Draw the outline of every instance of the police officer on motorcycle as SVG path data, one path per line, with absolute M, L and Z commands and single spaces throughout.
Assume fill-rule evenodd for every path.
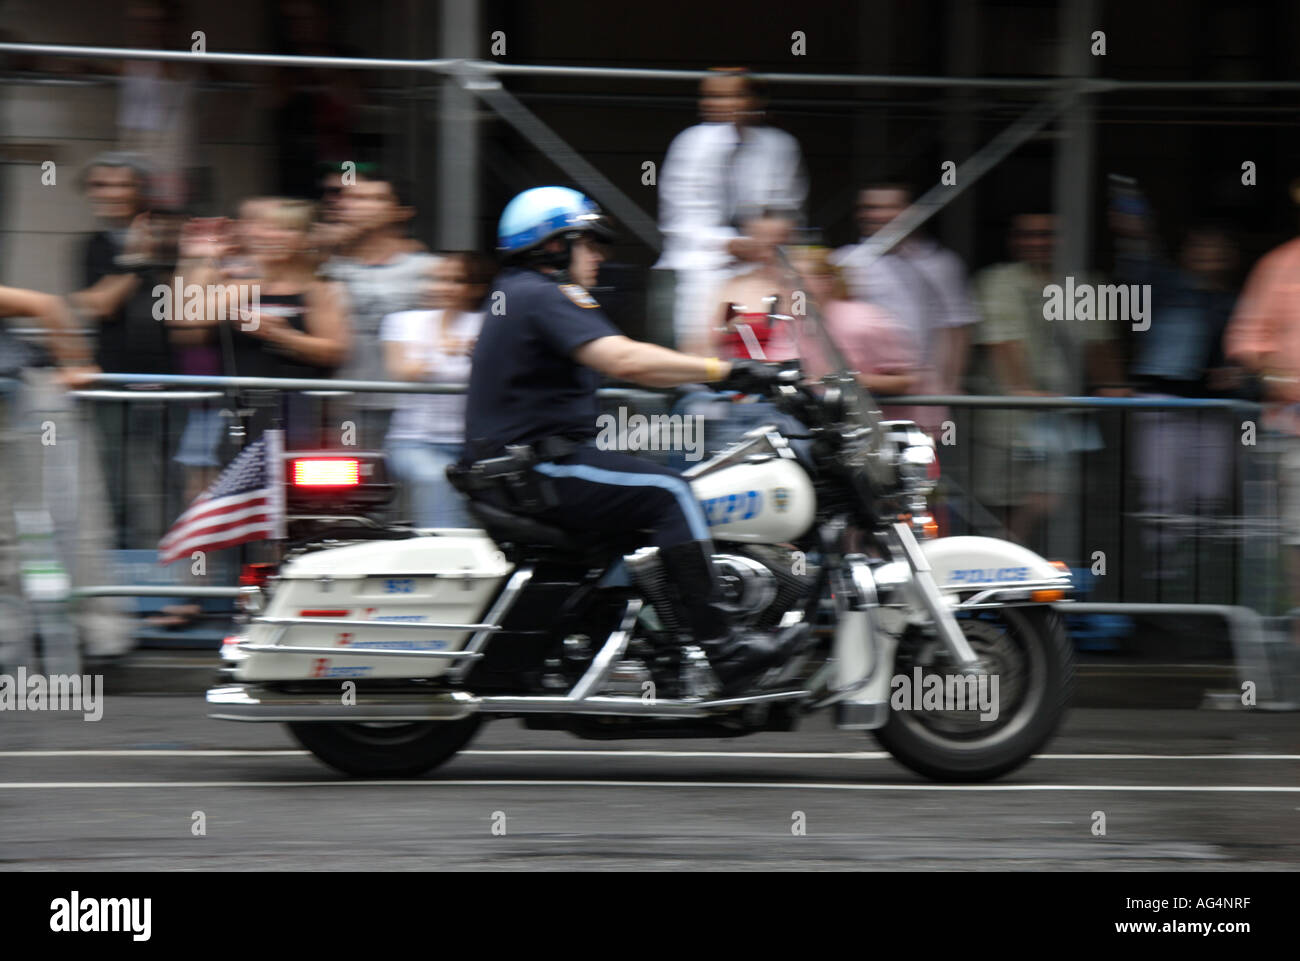
M 553 186 L 524 190 L 505 207 L 498 226 L 498 251 L 504 265 L 487 300 L 486 316 L 473 353 L 466 412 L 466 448 L 460 466 L 449 471 L 455 483 L 477 464 L 499 461 L 504 454 L 525 452 L 530 491 L 477 490 L 458 483 L 469 494 L 560 528 L 617 534 L 646 531 L 648 543 L 656 547 L 691 638 L 705 653 L 724 694 L 738 692 L 797 652 L 807 632 L 801 624 L 781 632 L 741 631 L 718 605 L 718 583 L 711 561 L 713 548 L 703 512 L 686 478 L 655 463 L 596 446 L 599 385 L 603 376 L 657 388 L 705 382 L 747 392 L 759 392 L 777 373 L 756 362 L 697 357 L 626 337 L 612 324 L 590 293 L 612 233 L 598 206 L 576 190 Z

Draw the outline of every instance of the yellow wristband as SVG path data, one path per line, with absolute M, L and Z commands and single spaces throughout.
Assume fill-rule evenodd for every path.
M 724 375 L 721 359 L 715 357 L 707 358 L 708 370 L 705 377 L 705 382 L 714 382 L 722 380 Z

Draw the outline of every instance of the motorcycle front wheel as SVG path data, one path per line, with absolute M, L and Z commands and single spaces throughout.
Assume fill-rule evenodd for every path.
M 895 695 L 905 684 L 915 689 L 917 677 L 932 694 L 939 684 L 955 686 L 962 682 L 951 661 L 938 639 L 916 632 L 902 638 L 896 656 L 895 685 L 891 685 L 891 709 L 888 722 L 873 735 L 900 763 L 929 778 L 951 782 L 975 782 L 995 779 L 1023 765 L 1053 736 L 1062 720 L 1072 692 L 1074 677 L 1074 651 L 1059 614 L 1047 607 L 1010 607 L 965 613 L 957 621 L 981 662 L 975 674 L 988 676 L 986 708 L 954 710 L 951 703 L 936 704 L 910 689 L 911 703 Z
M 324 763 L 346 774 L 359 777 L 395 778 L 421 775 L 455 755 L 475 734 L 482 720 L 476 714 L 456 721 L 385 723 L 298 722 L 286 724 L 299 743 Z

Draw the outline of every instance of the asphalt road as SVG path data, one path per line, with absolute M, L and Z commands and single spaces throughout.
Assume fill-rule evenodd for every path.
M 424 779 L 398 782 L 348 781 L 300 750 L 281 726 L 208 720 L 201 696 L 109 696 L 102 720 L 87 724 L 78 715 L 7 713 L 0 718 L 0 868 L 8 870 L 116 870 L 761 869 L 1295 870 L 1300 867 L 1300 724 L 1294 714 L 1200 710 L 1076 709 L 1043 755 L 1003 780 L 980 786 L 940 785 L 921 779 L 882 754 L 870 736 L 836 731 L 820 716 L 793 732 L 724 740 L 582 741 L 562 733 L 526 731 L 513 719 L 487 723 L 468 750 Z M 1091 832 L 1098 810 L 1106 816 L 1104 837 Z M 193 834 L 194 812 L 203 812 L 206 834 Z M 794 834 L 798 811 L 807 833 Z

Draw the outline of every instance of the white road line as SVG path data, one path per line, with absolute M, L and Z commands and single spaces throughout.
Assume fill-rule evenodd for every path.
M 550 755 L 561 756 L 696 757 L 722 758 L 825 759 L 839 758 L 863 760 L 886 759 L 892 756 L 887 752 L 745 752 L 594 750 L 575 749 L 571 750 L 534 749 L 530 750 L 471 750 L 458 752 L 463 755 L 540 756 Z M 1033 758 L 1044 760 L 1205 760 L 1226 759 L 1249 760 L 1300 760 L 1300 755 L 1241 754 L 1168 755 L 1158 754 L 1037 754 Z
M 1066 760 L 1217 760 L 1222 759 L 1245 760 L 1280 760 L 1291 761 L 1300 760 L 1300 755 L 1288 754 L 1227 754 L 1199 754 L 1177 755 L 1147 754 L 1049 754 L 1035 755 L 1035 759 Z
M 1149 664 L 1122 665 L 1112 664 L 1078 665 L 1079 672 L 1101 669 L 1111 670 L 1124 673 L 1141 673 L 1148 670 L 1160 669 L 1182 671 L 1200 671 L 1222 673 L 1232 673 L 1235 669 L 1234 665 L 1212 664 L 1153 663 Z
M 596 749 L 467 749 L 458 753 L 467 756 L 543 756 L 570 757 L 715 758 L 828 760 L 833 759 L 864 760 L 888 759 L 891 755 L 883 751 L 845 752 L 759 752 L 687 751 Z M 271 750 L 253 749 L 217 750 L 146 749 L 71 749 L 67 750 L 22 750 L 0 751 L 0 757 L 271 757 L 306 756 L 309 752 L 299 749 Z M 1300 754 L 1146 754 L 1065 753 L 1034 755 L 1038 760 L 1221 760 L 1300 761 Z
M 998 792 L 1181 793 L 1300 793 L 1300 786 L 1131 785 L 999 784 L 976 785 L 923 783 L 909 784 L 836 784 L 832 783 L 671 781 L 510 779 L 437 780 L 410 780 L 264 781 L 226 781 L 18 782 L 0 783 L 0 789 L 52 790 L 57 789 L 156 789 L 388 787 L 401 786 L 444 787 L 552 787 L 789 790 L 875 791 Z
M 211 757 L 284 756 L 301 756 L 310 753 L 301 749 L 271 750 L 194 750 L 172 749 L 81 749 L 77 750 L 24 750 L 0 751 L 0 757 L 176 757 L 180 756 Z

